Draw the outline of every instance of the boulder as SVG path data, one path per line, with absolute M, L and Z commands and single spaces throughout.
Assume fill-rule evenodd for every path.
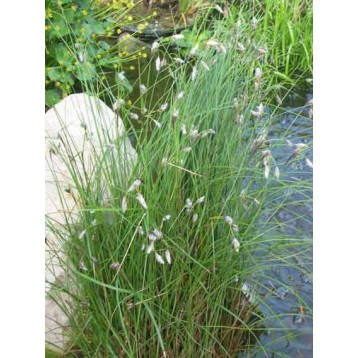
M 54 294 L 51 290 L 51 284 L 66 281 L 65 256 L 62 248 L 65 231 L 61 229 L 68 223 L 74 223 L 78 220 L 80 205 L 73 178 L 86 182 L 95 169 L 100 159 L 108 149 L 113 150 L 117 162 L 121 167 L 124 179 L 128 177 L 137 159 L 137 154 L 126 135 L 122 120 L 102 101 L 94 97 L 84 94 L 74 94 L 65 98 L 46 113 L 45 118 L 45 156 L 46 160 L 45 175 L 46 185 L 45 183 L 46 240 L 45 258 L 46 262 L 45 274 L 46 284 L 46 341 L 60 350 L 64 348 L 65 341 L 63 329 L 68 323 L 67 317 L 53 299 Z M 105 181 L 102 188 L 106 191 Z

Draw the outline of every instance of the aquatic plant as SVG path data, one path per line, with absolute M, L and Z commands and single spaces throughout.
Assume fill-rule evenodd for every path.
M 60 231 L 49 221 L 49 228 L 66 244 L 68 283 L 54 285 L 56 290 L 71 294 L 71 307 L 63 306 L 70 319 L 68 354 L 90 356 L 141 356 L 194 357 L 204 355 L 232 357 L 257 342 L 264 353 L 259 337 L 267 320 L 258 310 L 258 305 L 265 302 L 256 291 L 255 284 L 260 285 L 259 277 L 269 268 L 291 265 L 288 249 L 293 246 L 302 247 L 302 251 L 309 249 L 310 242 L 277 231 L 279 224 L 272 219 L 274 213 L 285 208 L 285 202 L 280 199 L 288 189 L 299 192 L 310 189 L 310 182 L 286 182 L 268 168 L 277 165 L 273 149 L 286 138 L 272 143 L 267 136 L 274 113 L 267 112 L 271 101 L 263 82 L 256 86 L 259 71 L 253 73 L 252 68 L 256 68 L 256 50 L 250 49 L 243 55 L 236 47 L 247 29 L 241 27 L 229 33 L 230 22 L 217 23 L 210 43 L 203 49 L 189 56 L 189 62 L 168 64 L 174 83 L 159 106 L 162 110 L 145 113 L 147 120 L 141 128 L 132 128 L 137 143 L 138 163 L 129 178 L 124 179 L 115 156 L 105 147 L 94 173 L 89 173 L 87 183 L 76 180 L 76 168 L 68 161 L 82 206 L 80 222 L 76 225 L 66 225 Z M 104 179 L 109 192 L 104 193 L 100 184 Z M 264 258 L 254 256 L 257 251 L 264 252 Z M 269 219 L 261 220 L 268 209 Z M 121 141 L 112 144 L 119 150 Z M 153 119 L 160 125 L 151 126 Z M 144 90 L 141 96 L 149 95 Z
M 243 21 L 251 21 L 252 26 L 251 37 L 257 48 L 262 48 L 263 52 L 262 55 L 265 59 L 273 81 L 283 83 L 292 84 L 296 78 L 307 79 L 312 79 L 313 73 L 313 0 L 283 0 L 279 1 L 269 0 L 258 0 L 252 1 L 246 0 L 239 3 L 244 10 L 242 13 Z
M 253 24 L 259 30 L 260 18 L 256 22 L 233 9 L 222 21 L 216 21 L 197 46 L 193 40 L 185 52 L 170 53 L 157 44 L 152 45 L 152 65 L 157 76 L 165 73 L 172 78 L 172 83 L 159 100 L 144 111 L 143 104 L 155 85 L 138 78 L 139 91 L 139 99 L 122 111 L 124 101 L 112 86 L 104 89 L 116 110 L 131 127 L 138 154 L 138 162 L 129 178 L 125 178 L 113 150 L 121 150 L 121 139 L 103 149 L 94 171 L 88 174 L 87 181 L 78 181 L 74 164 L 66 159 L 82 207 L 78 224 L 67 224 L 60 229 L 48 219 L 47 226 L 65 244 L 68 261 L 64 262 L 68 277 L 66 282 L 53 284 L 52 296 L 62 306 L 70 321 L 66 334 L 69 342 L 65 356 L 140 356 L 193 357 L 205 355 L 231 357 L 253 346 L 256 351 L 265 354 L 266 348 L 260 342 L 260 337 L 270 326 L 270 321 L 282 320 L 265 302 L 263 279 L 269 278 L 276 288 L 282 284 L 269 274 L 270 270 L 298 266 L 293 260 L 311 251 L 311 239 L 291 226 L 294 219 L 309 220 L 296 208 L 310 203 L 311 180 L 298 180 L 284 175 L 285 167 L 305 161 L 309 171 L 313 164 L 306 154 L 311 144 L 286 142 L 287 136 L 271 139 L 269 135 L 271 125 L 281 110 L 272 104 L 276 94 L 270 87 L 267 55 L 260 43 L 250 41 Z M 84 82 L 85 91 L 97 95 L 103 95 L 96 85 L 93 77 Z M 284 144 L 287 148 L 289 155 L 282 160 L 277 157 L 275 150 Z M 65 292 L 71 296 L 71 307 L 57 297 L 57 292 Z M 282 212 L 290 212 L 291 220 L 283 223 L 276 216 Z M 127 73 L 117 70 L 116 81 L 123 84 Z M 138 107 L 144 119 L 142 127 L 136 126 Z M 292 292 L 304 308 L 306 303 L 296 292 Z M 173 59 L 165 64 L 163 51 Z M 292 335 L 286 328 L 282 327 L 283 334 Z M 289 194 L 295 197 L 294 201 L 288 201 Z M 68 152 L 59 154 L 68 159 Z
M 101 1 L 93 2 L 89 0 L 60 1 L 54 0 L 46 0 L 45 4 L 46 8 L 45 26 L 46 64 L 45 76 L 46 92 L 45 104 L 49 108 L 67 95 L 79 90 L 84 83 L 96 80 L 99 84 L 106 80 L 105 73 L 109 70 L 118 70 L 123 62 L 134 59 L 136 55 L 123 51 L 119 53 L 117 48 L 116 39 L 122 32 L 119 26 L 130 22 L 131 18 L 127 11 L 135 5 L 132 1 L 113 1 L 109 2 Z

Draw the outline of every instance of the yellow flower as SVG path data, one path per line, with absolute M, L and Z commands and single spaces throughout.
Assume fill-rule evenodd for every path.
M 131 70 L 135 70 L 135 66 L 132 65 L 128 68 Z
M 152 14 L 152 16 L 157 16 L 157 12 L 155 10 Z
M 60 87 L 61 85 L 61 83 L 60 82 L 56 82 L 55 85 L 56 87 Z
M 128 21 L 132 21 L 133 19 L 134 18 L 130 15 L 128 16 L 127 17 Z
M 97 54 L 96 58 L 97 57 L 99 59 L 103 58 L 102 57 L 102 55 L 101 54 Z
M 127 103 L 128 105 L 132 105 L 132 101 L 130 100 L 128 100 Z
M 72 7 L 71 5 L 71 9 L 74 11 L 78 10 L 77 9 L 77 6 L 73 5 Z
M 117 35 L 118 34 L 122 33 L 122 30 L 121 29 L 117 29 L 116 33 L 117 31 Z
M 82 11 L 83 16 L 87 16 L 88 14 L 89 13 L 85 10 Z
M 147 54 L 145 53 L 143 53 L 142 57 L 145 58 L 147 58 Z

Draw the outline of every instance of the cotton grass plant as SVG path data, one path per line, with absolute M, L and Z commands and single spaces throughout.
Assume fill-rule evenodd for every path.
M 78 224 L 68 223 L 60 229 L 50 221 L 47 226 L 64 242 L 67 260 L 62 263 L 67 269 L 68 278 L 65 283 L 55 283 L 53 288 L 70 296 L 70 305 L 53 295 L 69 317 L 67 356 L 86 357 L 233 357 L 255 344 L 265 353 L 259 338 L 267 321 L 258 308 L 265 300 L 246 284 L 274 265 L 293 265 L 287 261 L 289 247 L 302 245 L 309 248 L 309 244 L 277 230 L 278 222 L 261 220 L 269 208 L 271 214 L 283 207 L 282 195 L 286 189 L 309 190 L 309 183 L 282 181 L 274 170 L 275 157 L 266 151 L 273 149 L 268 134 L 272 119 L 268 114 L 269 95 L 252 71 L 258 65 L 255 51 L 240 52 L 237 45 L 247 29 L 237 26 L 232 33 L 231 22 L 217 23 L 211 43 L 205 49 L 182 64 L 173 62 L 171 69 L 173 83 L 158 106 L 165 105 L 165 110 L 149 112 L 145 126 L 132 128 L 137 144 L 138 160 L 130 175 L 126 174 L 112 150 L 121 146 L 121 138 L 110 147 L 103 145 L 94 170 L 81 180 L 76 176 L 77 171 L 68 160 L 81 209 Z M 254 254 L 261 250 L 266 256 L 259 257 Z

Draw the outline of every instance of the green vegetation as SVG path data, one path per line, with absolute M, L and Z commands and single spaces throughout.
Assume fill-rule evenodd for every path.
M 294 266 L 291 249 L 295 249 L 297 258 L 311 250 L 311 240 L 303 238 L 303 232 L 285 233 L 281 227 L 291 228 L 291 222 L 280 223 L 275 216 L 279 211 L 287 210 L 297 219 L 307 220 L 294 207 L 310 203 L 311 180 L 281 179 L 277 168 L 284 164 L 275 160 L 274 151 L 286 142 L 285 135 L 274 141 L 269 139 L 270 126 L 281 111 L 272 104 L 277 92 L 272 90 L 274 84 L 293 85 L 295 76 L 304 77 L 312 70 L 309 18 L 293 18 L 297 1 L 285 12 L 284 1 L 251 1 L 238 9 L 233 6 L 223 19 L 212 20 L 211 29 L 204 32 L 185 32 L 176 53 L 162 46 L 152 59 L 152 63 L 166 56 L 171 60 L 164 71 L 172 77 L 171 84 L 156 103 L 151 103 L 142 126 L 132 125 L 130 129 L 135 138 L 138 160 L 130 177 L 125 178 L 114 151 L 121 148 L 121 138 L 111 148 L 104 146 L 94 171 L 87 174 L 87 181 L 83 182 L 77 176 L 78 171 L 66 152 L 62 153 L 71 173 L 82 208 L 79 223 L 58 229 L 54 223 L 48 222 L 48 226 L 65 244 L 68 261 L 63 263 L 68 270 L 68 281 L 64 284 L 54 284 L 54 299 L 57 292 L 67 292 L 71 298 L 71 306 L 60 301 L 71 322 L 67 333 L 69 342 L 64 357 L 233 357 L 256 344 L 256 351 L 265 352 L 258 339 L 269 326 L 269 321 L 283 317 L 259 313 L 259 305 L 265 305 L 265 299 L 255 292 L 269 269 Z M 81 80 L 87 92 L 116 101 L 120 98 L 117 90 L 103 82 L 100 90 L 94 82 L 111 58 L 111 52 L 105 52 L 108 56 L 105 63 L 93 60 L 93 75 L 85 79 L 74 73 Z M 144 88 L 132 108 L 142 109 L 149 93 Z M 121 111 L 125 123 L 133 123 L 129 111 Z M 294 161 L 306 156 L 307 145 L 302 147 Z M 287 200 L 287 192 L 294 193 L 298 199 L 293 203 Z M 76 44 L 73 40 L 69 41 L 63 33 L 61 40 L 65 44 Z M 68 61 L 76 61 L 74 52 L 69 51 Z M 258 16 L 257 27 L 252 25 L 252 15 Z M 56 51 L 48 47 L 49 55 L 52 60 Z M 146 82 L 140 77 L 133 87 Z M 174 61 L 184 55 L 188 60 Z

